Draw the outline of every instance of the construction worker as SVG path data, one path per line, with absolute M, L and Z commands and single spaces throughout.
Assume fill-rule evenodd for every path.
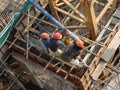
M 49 35 L 50 36 L 49 34 L 44 32 L 44 33 L 41 34 L 42 41 L 48 52 L 49 54 L 49 49 L 50 39 Z
M 80 59 L 79 55 L 80 53 L 80 49 L 81 51 L 84 46 L 84 42 L 80 40 L 79 40 L 75 42 L 74 42 L 69 45 L 65 51 L 61 56 L 62 59 L 66 61 L 76 65 L 79 66 L 80 64 L 79 59 Z
M 75 60 L 80 53 L 80 51 L 84 46 L 84 45 L 83 41 L 79 40 L 79 41 L 74 42 L 69 45 L 65 51 L 64 54 L 69 57 L 69 59 L 70 61 L 73 57 Z
M 59 33 L 57 32 L 53 34 L 52 38 L 50 38 L 50 44 L 49 49 L 50 47 L 51 52 L 54 52 L 51 54 L 55 54 L 55 52 L 57 56 L 58 55 L 62 54 L 62 50 L 58 49 L 59 48 L 61 47 L 64 48 L 66 47 L 64 43 L 61 41 L 60 40 L 62 39 L 62 35 Z

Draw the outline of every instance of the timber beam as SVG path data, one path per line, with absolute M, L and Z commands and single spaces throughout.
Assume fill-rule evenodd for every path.
M 63 0 L 65 4 L 71 8 L 77 15 L 78 13 L 78 15 L 85 23 L 86 19 L 85 16 L 82 14 L 75 8 L 66 0 Z
M 64 5 L 66 3 L 62 2 L 55 5 L 58 6 L 58 7 Z M 67 2 L 71 2 L 70 3 L 74 1 L 75 0 L 70 0 Z
M 118 74 L 120 73 L 120 70 L 119 70 L 111 65 L 109 64 L 108 64 L 105 66 Z
M 90 34 L 90 38 L 93 40 L 95 40 L 98 34 L 98 31 L 96 19 L 94 8 L 94 3 L 92 2 L 84 1 L 83 3 L 82 1 L 82 6 L 84 10 L 87 21 L 86 24 L 88 31 L 89 29 Z
M 90 78 L 91 80 L 91 76 L 94 80 L 97 80 L 102 71 L 105 69 L 105 65 L 106 66 L 113 55 L 110 55 L 115 53 L 113 52 L 117 49 L 117 45 L 118 47 L 120 43 L 118 42 L 120 41 L 119 38 L 120 33 L 119 35 L 120 31 L 119 30 L 119 24 L 117 24 L 114 28 L 114 30 L 112 30 L 116 32 L 112 32 L 111 33 L 108 38 L 104 41 L 105 45 L 105 47 L 100 48 L 99 52 L 96 54 L 102 57 L 104 59 L 100 59 L 100 57 L 97 57 L 95 56 L 92 61 L 90 65 L 88 66 L 90 67 L 85 73 L 82 77 L 81 80 L 82 81 L 85 88 L 85 90 L 90 90 L 91 86 L 91 83 L 92 85 Z M 113 48 L 115 49 L 110 50 L 110 47 Z M 113 45 L 115 44 L 116 46 Z M 113 69 L 112 67 L 111 69 Z M 115 72 L 115 69 L 114 70 Z
M 66 24 L 67 21 L 70 20 L 70 17 L 67 17 L 63 23 Z M 78 3 L 75 7 L 75 9 L 78 9 L 80 7 L 80 3 Z M 71 14 L 74 14 L 74 11 L 71 11 Z
M 107 4 L 104 8 L 99 15 L 96 20 L 96 23 L 98 23 L 101 19 L 110 6 L 113 2 L 115 0 L 109 0 Z
M 66 29 L 74 30 L 79 29 L 86 29 L 86 25 L 82 25 L 80 26 L 65 26 Z
M 56 10 L 72 18 L 80 22 L 85 23 L 83 20 L 78 17 L 71 14 L 66 11 L 61 9 L 57 7 L 55 7 Z
M 59 21 L 60 21 L 60 17 L 59 17 L 57 12 L 54 7 L 55 7 L 56 3 L 55 4 L 56 0 L 49 0 L 49 5 L 51 9 L 52 13 L 53 16 Z
M 42 58 L 39 57 L 33 53 L 29 51 L 29 55 L 28 53 L 29 57 L 29 59 L 30 59 L 39 64 L 41 65 L 39 66 L 43 66 L 45 69 L 46 65 L 48 70 L 49 68 L 49 70 L 54 72 L 55 73 L 59 75 L 65 79 L 71 81 L 72 83 L 73 81 L 76 86 L 77 86 L 78 90 L 83 90 L 82 82 L 81 81 L 79 76 L 81 75 L 78 76 L 74 74 L 71 73 L 71 69 L 73 70 L 76 71 L 76 69 L 77 68 L 73 67 L 74 66 L 66 62 L 64 63 L 63 67 L 66 66 L 69 68 L 70 68 L 70 71 L 65 70 L 64 68 L 58 67 L 54 67 L 55 65 L 51 62 L 50 63 L 46 60 Z M 13 44 L 12 50 L 15 52 L 20 53 L 18 54 L 25 55 L 23 54 L 27 51 L 25 49 L 15 44 Z M 7 41 L 8 44 L 11 44 L 11 42 Z M 57 60 L 57 62 L 62 60 L 55 59 Z M 48 60 L 50 61 L 52 60 Z M 64 62 L 63 60 L 62 62 Z

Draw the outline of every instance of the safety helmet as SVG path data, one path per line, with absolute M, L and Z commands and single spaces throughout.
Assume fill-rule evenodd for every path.
M 84 46 L 84 42 L 80 40 L 78 40 L 77 42 L 76 40 L 76 45 L 81 48 L 85 47 Z
M 54 39 L 61 39 L 62 37 L 63 36 L 59 33 L 54 33 L 53 36 Z
M 47 33 L 42 33 L 41 37 L 42 35 L 42 39 L 46 39 L 49 38 L 49 34 Z

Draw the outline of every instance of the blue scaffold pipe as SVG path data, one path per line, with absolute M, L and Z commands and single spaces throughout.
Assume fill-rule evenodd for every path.
M 33 5 L 35 7 L 48 18 L 62 30 L 65 30 L 66 34 L 68 34 L 72 39 L 76 41 L 80 39 L 72 32 L 67 29 L 64 28 L 64 26 L 51 15 L 46 11 L 39 5 L 35 2 L 33 1 L 35 0 L 26 0 Z

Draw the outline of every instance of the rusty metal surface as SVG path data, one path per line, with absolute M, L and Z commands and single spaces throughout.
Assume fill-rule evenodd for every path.
M 56 73 L 56 72 L 59 68 L 58 66 L 54 67 L 53 68 L 54 64 L 50 63 L 49 64 L 47 68 L 48 69 L 59 75 L 63 77 L 64 78 L 65 78 L 67 74 L 69 76 L 65 79 L 73 82 L 74 82 L 76 86 L 79 86 L 77 87 L 82 89 L 79 90 L 82 90 L 83 87 L 82 86 L 82 84 L 80 80 L 80 77 L 77 76 L 71 73 L 70 74 L 68 69 L 68 71 L 62 68 L 61 67 L 59 71 L 59 72 Z M 49 63 L 47 61 L 39 57 L 33 53 L 31 52 L 29 52 L 29 58 L 33 61 L 40 64 L 43 68 L 44 67 Z M 24 55 L 25 51 L 25 49 L 20 47 L 19 46 L 14 44 L 12 48 L 14 51 L 14 52 L 18 52 L 23 55 Z M 72 66 L 68 63 L 65 63 L 64 67 L 65 66 L 70 68 Z M 9 44 L 11 43 L 9 42 L 8 42 Z M 75 69 L 76 68 L 72 69 L 75 70 Z M 77 72 L 79 72 L 78 70 Z
M 103 42 L 105 46 L 106 47 L 101 47 L 98 52 L 97 55 L 98 55 L 101 57 L 98 57 L 94 56 L 94 57 L 91 63 L 90 62 L 90 67 L 85 73 L 81 79 L 82 82 L 84 82 L 85 89 L 90 89 L 91 85 L 92 78 L 91 74 L 94 73 L 95 68 L 98 66 L 100 60 L 103 60 L 105 63 L 105 61 L 101 56 L 103 53 L 105 51 L 112 39 L 112 37 L 113 39 L 119 29 L 119 24 L 118 24 L 114 27 L 113 32 L 111 32 L 107 38 L 105 38 L 107 39 L 103 41 L 105 42 Z M 87 87 L 86 85 L 87 83 Z M 93 78 L 94 78 L 94 77 L 93 76 Z M 86 82 L 85 83 L 85 81 L 86 81 Z
M 40 53 L 37 55 L 35 55 L 34 52 L 29 52 L 29 58 L 34 61 L 38 63 L 42 66 L 46 68 L 44 70 L 48 69 L 61 76 L 67 80 L 69 80 L 75 83 L 76 86 L 77 84 L 78 88 L 82 88 L 83 90 L 84 85 L 88 84 L 88 88 L 90 85 L 89 85 L 91 81 L 91 77 L 90 77 L 92 73 L 93 73 L 95 68 L 96 68 L 98 64 L 100 59 L 101 59 L 101 55 L 107 47 L 114 36 L 117 32 L 119 30 L 115 30 L 115 31 L 110 33 L 110 34 L 107 38 L 105 42 L 105 45 L 104 49 L 103 46 L 99 51 L 97 55 L 99 55 L 99 58 L 98 56 L 94 58 L 90 65 L 90 67 L 82 77 L 82 79 L 80 73 L 82 73 L 82 71 L 80 70 L 78 70 L 74 67 L 68 63 L 61 60 L 57 59 L 55 61 L 57 63 L 53 63 L 55 62 L 50 60 L 49 61 L 49 62 L 44 59 L 40 58 L 39 55 L 42 52 L 38 51 Z M 19 52 L 19 53 L 24 55 L 25 51 L 25 48 L 21 47 L 22 46 L 18 44 L 20 43 L 16 43 L 19 42 L 23 42 L 19 40 L 16 42 L 15 41 L 15 45 L 14 43 L 12 47 L 11 46 L 12 50 L 13 50 L 17 52 Z M 59 62 L 62 63 L 64 63 L 64 66 L 58 67 L 60 66 L 56 66 L 54 65 Z M 77 72 L 75 73 L 71 72 L 73 71 Z M 66 67 L 70 69 L 68 69 L 64 68 Z M 9 44 L 12 42 L 8 42 Z M 25 42 L 24 43 L 25 45 Z
M 49 70 L 60 76 L 65 80 L 69 80 L 71 82 L 75 84 L 78 90 L 89 90 L 91 89 L 93 85 L 92 84 L 93 80 L 92 75 L 94 72 L 94 71 L 99 64 L 100 60 L 101 61 L 105 62 L 105 60 L 101 57 L 104 52 L 116 34 L 118 30 L 115 26 L 116 23 L 120 20 L 115 18 L 119 18 L 114 15 L 111 17 L 115 17 L 114 21 L 110 20 L 110 25 L 106 25 L 101 33 L 99 37 L 99 40 L 93 41 L 83 36 L 80 36 L 80 38 L 88 44 L 82 51 L 80 55 L 83 57 L 81 59 L 86 62 L 89 66 L 89 68 L 81 67 L 83 68 L 78 68 L 75 66 L 69 63 L 65 62 L 59 58 L 56 58 L 52 59 L 47 55 L 43 53 L 38 48 L 37 49 L 35 43 L 34 45 L 30 45 L 29 48 L 28 59 L 29 59 L 39 64 L 43 69 L 43 71 Z M 6 43 L 10 45 L 9 48 L 11 50 L 14 52 L 16 52 L 23 56 L 26 56 L 26 52 L 27 42 L 25 38 L 25 35 L 28 30 L 29 32 L 27 25 L 27 21 L 28 15 L 26 11 L 19 20 L 14 27 L 17 31 L 13 37 L 12 37 L 13 39 L 12 40 L 8 40 Z M 40 14 L 39 10 L 38 12 L 34 7 L 31 7 L 30 10 L 30 20 L 29 24 L 30 30 L 33 34 L 33 36 L 37 35 L 39 39 L 39 31 L 35 30 L 36 28 L 33 29 L 32 26 L 35 22 L 35 24 L 37 23 L 36 20 Z M 45 0 L 40 1 L 38 0 L 38 2 L 41 6 L 42 4 L 44 9 L 47 5 L 46 1 L 49 2 L 46 0 L 43 2 Z M 86 29 L 83 29 L 77 34 L 81 35 L 87 33 Z M 116 69 L 109 65 L 106 66 L 112 69 L 115 71 L 118 72 Z M 38 27 L 41 25 L 37 25 L 34 27 Z M 39 20 L 38 24 L 40 24 L 41 21 Z M 94 49 L 89 49 L 92 47 L 94 47 Z M 69 17 L 68 22 L 70 19 Z M 52 24 L 48 24 L 51 25 L 52 27 Z M 46 28 L 49 29 L 49 27 Z M 97 81 L 100 82 L 100 80 Z M 64 21 L 66 21 L 67 19 Z M 86 58 L 87 56 L 87 60 Z
M 75 84 L 80 90 L 87 89 L 85 90 L 90 89 L 91 83 L 92 82 L 91 78 L 91 74 L 92 74 L 99 63 L 100 60 L 102 60 L 104 61 L 102 57 L 101 56 L 102 54 L 105 50 L 109 44 L 113 37 L 114 37 L 118 30 L 115 29 L 114 26 L 109 26 L 111 27 L 105 27 L 105 31 L 106 30 L 101 37 L 101 40 L 99 41 L 90 41 L 90 40 L 83 37 L 83 40 L 89 40 L 89 42 L 93 42 L 86 47 L 86 49 L 83 49 L 83 57 L 82 58 L 83 60 L 86 55 L 86 53 L 90 53 L 92 57 L 88 58 L 92 60 L 91 62 L 87 63 L 88 64 L 90 68 L 88 69 L 83 67 L 82 69 L 79 69 L 68 63 L 61 60 L 62 59 L 56 58 L 54 59 L 56 60 L 51 60 L 50 58 L 47 60 L 44 59 L 40 57 L 41 53 L 41 51 L 37 50 L 34 46 L 30 47 L 28 57 L 35 62 L 40 64 L 40 65 L 45 68 L 42 70 L 50 70 L 58 75 L 62 76 L 65 80 L 68 80 L 75 83 Z M 10 48 L 14 51 L 20 53 L 22 55 L 26 55 L 26 42 L 27 41 L 17 38 L 11 42 L 8 41 L 9 44 L 13 43 L 12 44 L 12 46 Z M 26 17 L 27 19 L 26 13 L 18 22 L 15 27 L 18 31 L 18 29 L 23 33 L 24 36 L 24 31 L 27 30 L 24 21 Z M 96 47 L 94 51 L 90 51 L 89 48 L 95 45 L 99 47 L 97 49 Z M 18 28 L 21 25 L 23 25 L 23 28 Z M 63 66 L 58 64 L 60 63 L 64 64 Z M 32 26 L 32 24 L 35 20 L 34 19 L 31 23 Z M 32 9 L 30 10 L 34 10 L 36 9 Z M 35 16 L 35 13 L 34 14 Z M 36 51 L 33 51 L 34 50 Z

